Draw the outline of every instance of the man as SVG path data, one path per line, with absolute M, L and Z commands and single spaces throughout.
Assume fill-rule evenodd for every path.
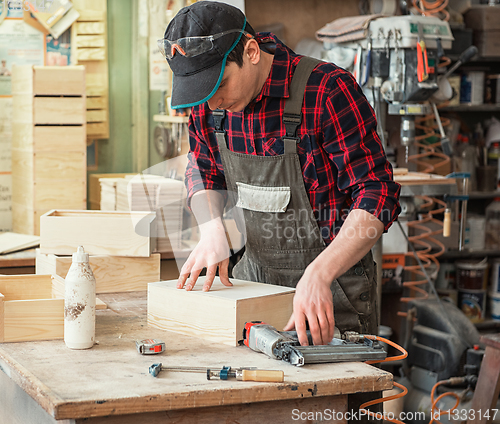
M 316 62 L 297 55 L 271 34 L 256 34 L 240 10 L 220 2 L 202 1 L 181 9 L 168 26 L 159 46 L 173 71 L 172 108 L 192 108 L 189 124 L 191 152 L 186 177 L 190 205 L 200 226 L 200 241 L 182 268 L 177 287 L 191 290 L 204 267 L 208 270 L 203 290 L 209 290 L 218 269 L 222 283 L 231 286 L 228 275 L 229 251 L 221 218 L 226 200 L 234 200 L 243 212 L 247 237 L 245 255 L 232 271 L 235 278 L 296 287 L 292 314 L 285 330 L 296 329 L 301 345 L 308 345 L 306 330 L 308 325 L 314 344 L 326 344 L 332 339 L 335 325 L 342 331 L 351 330 L 373 333 L 377 332 L 376 278 L 370 249 L 399 214 L 399 185 L 392 180 L 392 169 L 386 158 L 376 131 L 375 115 L 350 73 L 330 63 Z

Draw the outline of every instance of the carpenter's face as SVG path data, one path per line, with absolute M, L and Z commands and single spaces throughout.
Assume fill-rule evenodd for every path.
M 259 81 L 259 69 L 256 64 L 255 53 L 255 49 L 259 50 L 255 40 L 250 40 L 247 44 L 243 56 L 243 66 L 240 68 L 235 62 L 227 63 L 221 83 L 217 91 L 207 102 L 211 110 L 224 109 L 230 112 L 241 112 L 260 92 L 262 85 Z

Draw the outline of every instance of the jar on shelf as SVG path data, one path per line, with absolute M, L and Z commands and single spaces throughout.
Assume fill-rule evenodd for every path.
M 476 147 L 470 144 L 468 136 L 465 135 L 457 138 L 460 142 L 457 148 L 456 163 L 456 172 L 470 173 L 469 187 L 469 191 L 474 191 L 477 189 L 476 174 L 476 170 L 478 163 L 478 159 L 477 154 Z
M 486 207 L 485 211 L 486 219 L 486 224 L 485 245 L 486 249 L 500 250 L 500 197 L 496 197 L 492 203 Z
M 488 164 L 491 166 L 495 166 L 497 170 L 497 177 L 496 175 L 497 182 L 497 186 L 500 187 L 500 142 L 495 142 L 490 145 L 490 146 L 488 150 Z

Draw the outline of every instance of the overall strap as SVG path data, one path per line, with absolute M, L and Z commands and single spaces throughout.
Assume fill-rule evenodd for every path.
M 285 154 L 292 154 L 296 152 L 296 146 L 299 140 L 296 134 L 298 126 L 302 123 L 302 107 L 305 89 L 309 77 L 316 65 L 322 61 L 304 55 L 299 62 L 292 77 L 289 92 L 289 97 L 285 102 L 283 117 L 283 122 L 286 129 L 286 134 L 283 138 Z
M 226 115 L 226 111 L 221 109 L 217 109 L 211 112 L 214 120 L 214 125 L 216 138 L 219 146 L 219 150 L 227 150 L 226 138 L 225 136 L 226 132 L 224 129 L 224 122 Z

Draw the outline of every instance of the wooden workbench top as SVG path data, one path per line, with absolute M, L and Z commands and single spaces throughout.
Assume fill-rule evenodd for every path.
M 233 347 L 215 345 L 208 342 L 148 327 L 146 320 L 146 292 L 99 295 L 109 309 L 96 311 L 96 338 L 99 344 L 88 350 L 69 350 L 62 340 L 0 344 L 0 368 L 51 415 L 56 419 L 72 419 L 120 414 L 183 409 L 318 396 L 327 396 L 392 389 L 392 375 L 375 367 L 360 363 L 327 364 L 309 365 L 299 368 L 252 351 L 245 346 Z M 162 372 L 156 379 L 148 373 L 150 364 L 160 362 L 166 366 L 249 367 L 253 366 L 264 369 L 282 369 L 285 374 L 285 383 L 267 383 L 207 380 L 203 373 Z M 159 355 L 140 355 L 135 348 L 135 339 L 158 338 L 166 342 L 167 350 Z

